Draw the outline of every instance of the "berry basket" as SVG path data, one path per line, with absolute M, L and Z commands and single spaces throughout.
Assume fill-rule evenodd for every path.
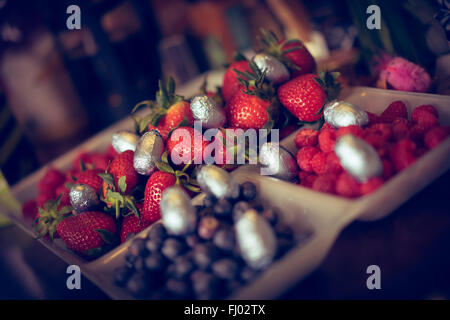
M 295 232 L 307 232 L 311 235 L 273 264 L 248 285 L 233 294 L 231 298 L 246 299 L 262 299 L 275 298 L 289 287 L 295 284 L 321 263 L 341 230 L 354 220 L 374 220 L 384 217 L 444 172 L 450 167 L 450 139 L 448 139 L 422 157 L 411 166 L 394 177 L 372 194 L 353 200 L 318 192 L 287 182 L 265 176 L 260 176 L 258 167 L 242 166 L 232 173 L 238 182 L 251 181 L 256 184 L 262 203 L 277 209 L 281 220 L 292 226 Z M 62 243 L 39 240 L 45 246 L 69 264 L 78 264 L 83 274 L 114 299 L 129 299 L 133 298 L 125 290 L 116 286 L 113 282 L 113 270 L 123 263 L 125 254 L 131 242 L 127 241 L 101 257 L 89 262 L 80 258 L 66 249 Z M 450 97 L 426 94 L 417 94 L 367 88 L 353 88 L 342 91 L 341 99 L 357 104 L 367 111 L 378 113 L 393 100 L 403 100 L 409 109 L 425 103 L 434 105 L 440 114 L 440 122 L 445 125 L 450 125 Z M 128 118 L 103 131 L 72 151 L 51 163 L 53 167 L 60 169 L 68 168 L 78 153 L 82 150 L 88 151 L 105 149 L 110 142 L 112 134 L 118 130 L 132 128 L 133 122 Z M 13 187 L 12 191 L 15 197 L 22 203 L 37 194 L 37 182 L 44 173 L 44 167 Z M 20 212 L 7 212 L 13 221 L 28 233 L 34 235 L 28 222 L 24 221 Z M 189 96 L 200 87 L 203 76 L 180 89 L 179 93 Z M 222 72 L 211 72 L 208 77 L 209 86 L 214 87 L 220 84 L 222 77 Z M 293 141 L 295 133 L 281 141 L 282 145 L 292 152 L 296 151 Z M 145 237 L 154 225 L 139 233 L 136 237 Z M 193 199 L 194 203 L 200 200 L 201 195 Z

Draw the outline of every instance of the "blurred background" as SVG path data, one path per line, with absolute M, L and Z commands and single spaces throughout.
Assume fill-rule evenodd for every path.
M 333 1 L 329 0 L 225 0 L 221 1 L 167 0 L 0 0 L 0 167 L 9 183 L 13 184 L 37 168 L 72 148 L 93 134 L 128 115 L 132 107 L 141 100 L 154 98 L 158 79 L 171 74 L 179 86 L 208 70 L 222 68 L 231 61 L 234 51 L 248 52 L 257 47 L 256 38 L 261 27 L 273 31 L 281 38 L 297 38 L 303 41 L 317 60 L 319 68 L 336 69 L 341 72 L 344 85 L 374 85 L 375 79 L 371 66 L 374 54 L 382 52 L 401 56 L 424 67 L 433 78 L 432 93 L 450 94 L 450 67 L 449 42 L 450 28 L 449 1 L 421 0 L 376 1 L 362 0 Z M 377 4 L 381 8 L 382 29 L 370 30 L 366 28 L 367 6 Z M 77 4 L 81 10 L 81 30 L 69 30 L 66 25 L 68 5 Z

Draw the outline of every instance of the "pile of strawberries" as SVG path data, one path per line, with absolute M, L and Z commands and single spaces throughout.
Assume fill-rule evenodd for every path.
M 325 122 L 320 131 L 307 128 L 300 130 L 295 137 L 295 144 L 298 149 L 297 162 L 301 170 L 299 174 L 299 181 L 300 185 L 322 192 L 348 197 L 359 197 L 373 192 L 385 183 L 389 178 L 408 167 L 427 151 L 434 148 L 450 134 L 450 128 L 439 125 L 439 115 L 435 107 L 428 105 L 422 105 L 415 108 L 412 112 L 409 121 L 406 105 L 401 101 L 394 101 L 379 115 L 368 112 L 369 118 L 369 124 L 363 128 L 353 125 L 336 129 Z M 375 148 L 383 164 L 383 172 L 382 176 L 372 178 L 364 183 L 360 183 L 342 168 L 339 160 L 334 151 L 334 146 L 337 139 L 346 134 L 351 134 L 361 138 Z

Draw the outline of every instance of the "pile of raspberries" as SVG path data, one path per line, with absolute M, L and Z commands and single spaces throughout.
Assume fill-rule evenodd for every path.
M 297 162 L 300 168 L 299 177 L 299 185 L 319 191 L 351 198 L 362 196 L 373 192 L 392 176 L 408 167 L 427 151 L 434 148 L 447 138 L 450 133 L 450 127 L 439 125 L 439 115 L 435 107 L 431 105 L 420 105 L 413 110 L 409 120 L 406 105 L 401 101 L 394 101 L 379 115 L 368 112 L 369 118 L 369 125 L 362 127 L 353 125 L 336 129 L 326 122 L 319 131 L 308 128 L 300 130 L 295 137 L 295 144 L 298 149 L 297 156 Z M 383 165 L 383 171 L 382 176 L 372 178 L 364 183 L 360 183 L 342 168 L 339 160 L 334 151 L 334 146 L 337 139 L 344 134 L 352 134 L 363 139 L 375 148 L 379 155 Z

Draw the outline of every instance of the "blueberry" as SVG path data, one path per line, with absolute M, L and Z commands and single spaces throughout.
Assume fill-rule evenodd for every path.
M 185 241 L 187 245 L 191 248 L 193 248 L 200 242 L 200 238 L 196 235 L 195 234 L 191 234 L 187 236 L 186 235 Z
M 192 296 L 191 295 L 191 289 L 187 282 L 182 280 L 174 279 L 169 279 L 166 284 L 166 290 L 176 299 L 187 299 Z
M 205 270 L 206 269 L 217 259 L 219 255 L 218 251 L 216 247 L 209 243 L 204 243 L 206 244 L 198 244 L 194 249 L 193 258 L 194 256 L 194 261 L 197 265 L 200 268 Z
M 214 215 L 214 210 L 211 208 L 205 208 L 203 209 L 198 212 L 198 215 L 201 219 L 201 217 L 212 216 Z
M 219 222 L 214 217 L 208 216 L 207 217 L 203 217 L 200 221 L 198 227 L 198 234 L 201 239 L 207 240 L 211 239 L 214 235 L 219 226 Z
M 145 246 L 148 251 L 153 252 L 157 252 L 161 247 L 163 242 L 164 241 L 158 238 L 154 238 L 152 239 L 147 239 L 145 243 Z
M 161 251 L 164 256 L 170 260 L 173 260 L 182 253 L 185 249 L 185 245 L 180 241 L 174 238 L 169 238 L 164 241 L 162 247 Z
M 240 186 L 242 198 L 248 201 L 252 201 L 256 196 L 257 194 L 257 190 L 255 184 L 254 184 L 251 182 L 245 182 Z
M 238 265 L 234 260 L 227 258 L 223 258 L 216 261 L 212 264 L 212 269 L 214 274 L 220 278 L 227 280 L 231 280 L 235 279 L 239 270 L 239 266 Z
M 152 239 L 163 240 L 165 239 L 167 235 L 167 231 L 163 224 L 159 223 L 157 224 L 156 224 L 152 227 L 147 236 L 148 239 Z
M 217 277 L 216 277 L 210 273 L 198 270 L 193 272 L 191 276 L 192 286 L 194 291 L 196 295 L 199 299 L 211 299 L 217 297 L 219 290 L 220 283 Z
M 154 272 L 159 272 L 163 270 L 166 265 L 166 259 L 159 253 L 153 253 L 145 259 L 144 264 L 145 268 L 149 271 Z
M 127 253 L 125 257 L 125 265 L 127 268 L 134 269 L 135 263 L 138 259 L 138 257 L 137 256 L 130 253 Z
M 273 226 L 276 225 L 277 221 L 278 221 L 278 217 L 276 213 L 273 209 L 268 208 L 263 211 L 261 215 L 266 218 L 269 223 Z
M 139 272 L 137 273 L 136 273 L 128 280 L 126 288 L 130 293 L 131 294 L 136 297 L 142 297 L 146 296 L 149 292 L 148 282 L 148 278 L 144 272 Z
M 222 228 L 216 232 L 215 236 L 214 234 L 213 242 L 215 246 L 224 251 L 229 252 L 233 251 L 235 247 L 235 235 L 233 229 L 230 227 L 225 227 L 227 228 Z
M 175 265 L 173 272 L 174 276 L 180 279 L 181 279 L 187 276 L 193 271 L 195 267 L 192 259 L 190 256 L 186 255 L 187 256 L 178 257 L 174 262 L 174 267 Z
M 230 294 L 236 291 L 240 288 L 242 287 L 242 283 L 234 280 L 235 281 L 228 281 L 227 284 L 227 289 Z
M 227 217 L 231 214 L 232 208 L 232 204 L 226 199 L 221 199 L 217 201 L 217 202 L 214 206 L 214 212 L 216 216 L 221 217 Z
M 203 200 L 203 204 L 204 206 L 209 208 L 213 207 L 217 200 L 213 195 L 206 195 Z
M 134 268 L 136 271 L 140 271 L 144 270 L 144 258 L 140 257 L 137 257 L 137 258 L 134 263 Z
M 257 271 L 247 266 L 242 269 L 240 273 L 240 277 L 242 281 L 247 282 L 253 279 L 257 275 Z
M 122 267 L 120 267 L 114 270 L 114 283 L 118 286 L 124 286 L 133 273 L 133 270 L 124 266 Z
M 145 239 L 140 238 L 136 238 L 138 239 L 133 240 L 129 247 L 129 251 L 132 255 L 146 257 L 144 256 L 148 255 L 148 251 L 146 248 L 145 243 Z
M 233 220 L 236 221 L 249 209 L 251 208 L 250 204 L 248 202 L 244 201 L 240 201 L 235 204 L 232 212 Z

